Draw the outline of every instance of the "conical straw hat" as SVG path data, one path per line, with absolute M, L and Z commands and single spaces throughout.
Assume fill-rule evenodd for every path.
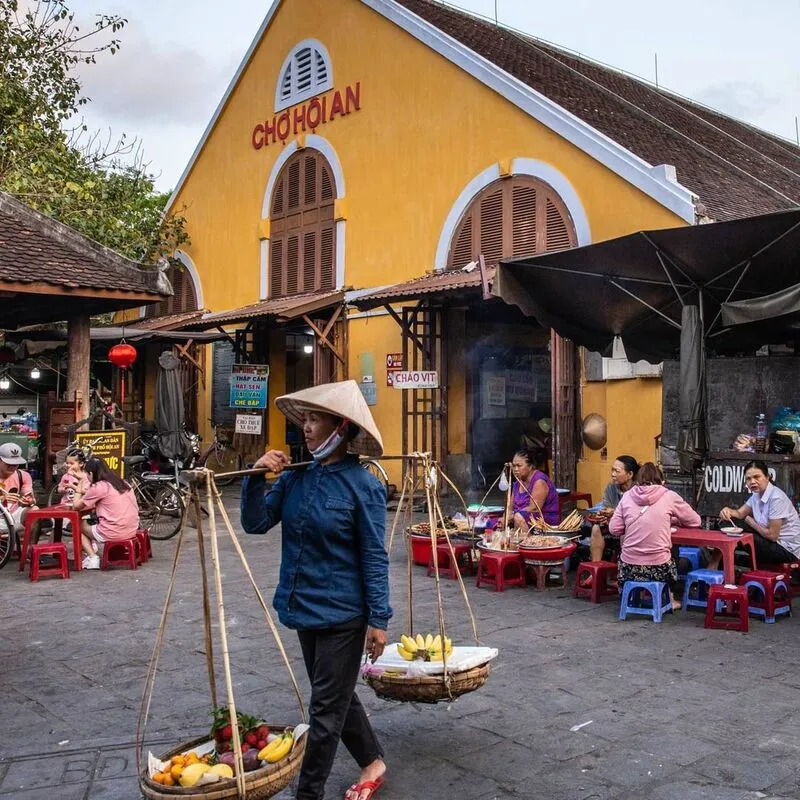
M 347 380 L 339 382 L 319 385 L 276 398 L 275 404 L 284 415 L 301 428 L 303 424 L 303 412 L 313 410 L 322 412 L 345 418 L 358 426 L 361 432 L 349 443 L 348 452 L 379 458 L 383 453 L 382 437 L 356 381 Z

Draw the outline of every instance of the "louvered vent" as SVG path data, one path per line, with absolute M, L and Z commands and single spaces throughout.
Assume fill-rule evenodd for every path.
M 298 94 L 305 94 L 312 86 L 314 78 L 314 72 L 312 68 L 313 54 L 310 48 L 304 48 L 297 52 L 295 60 L 295 68 L 296 72 L 295 87 Z
M 331 65 L 322 43 L 307 40 L 294 48 L 287 57 L 281 72 L 275 96 L 275 110 L 279 111 L 309 98 L 327 91 L 333 87 L 333 78 Z
M 197 310 L 197 301 L 194 283 L 187 269 L 182 266 L 169 266 L 166 275 L 173 289 L 173 295 L 158 303 L 149 305 L 145 308 L 145 319 L 151 319 L 167 315 L 187 312 Z

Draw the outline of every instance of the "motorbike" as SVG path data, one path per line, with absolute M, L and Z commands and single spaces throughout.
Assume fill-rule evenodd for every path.
M 198 434 L 184 429 L 183 434 L 186 442 L 185 455 L 176 459 L 169 458 L 164 455 L 161 441 L 163 434 L 152 424 L 143 423 L 140 432 L 141 455 L 145 457 L 146 461 L 143 465 L 144 469 L 152 473 L 171 473 L 194 468 L 199 458 L 201 450 L 200 446 L 201 438 Z

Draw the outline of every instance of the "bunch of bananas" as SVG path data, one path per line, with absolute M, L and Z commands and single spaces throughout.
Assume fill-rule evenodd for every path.
M 401 644 L 396 645 L 398 652 L 405 661 L 422 660 L 431 662 L 443 661 L 445 656 L 449 658 L 453 651 L 452 640 L 446 636 L 443 645 L 440 633 L 434 637 L 430 632 L 424 637 L 419 633 L 414 637 L 403 634 L 400 638 Z
M 258 752 L 258 759 L 270 763 L 276 763 L 289 754 L 291 750 L 293 742 L 293 730 L 287 729 L 283 734 L 278 736 L 268 743 L 263 749 Z

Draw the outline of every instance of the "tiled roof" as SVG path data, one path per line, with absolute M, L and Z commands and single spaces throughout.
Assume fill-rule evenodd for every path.
M 724 220 L 800 206 L 800 149 L 790 142 L 661 90 L 638 79 L 431 0 L 395 0 L 396 2 L 598 130 L 652 165 L 670 164 L 676 168 L 678 182 L 696 193 L 711 219 Z
M 449 271 L 433 272 L 392 286 L 379 289 L 372 293 L 363 292 L 351 303 L 357 307 L 365 310 L 396 302 L 426 297 L 430 298 L 445 295 L 451 295 L 462 290 L 480 291 L 482 284 L 481 273 L 477 267 Z M 490 284 L 495 272 L 495 267 L 487 267 L 487 279 Z
M 0 283 L 41 283 L 77 291 L 81 289 L 112 290 L 117 296 L 120 291 L 148 294 L 156 301 L 172 293 L 169 284 L 157 268 L 140 265 L 85 237 L 73 229 L 28 207 L 5 193 L 0 193 Z
M 184 329 L 207 329 L 213 327 L 243 322 L 259 318 L 269 318 L 279 321 L 287 321 L 343 302 L 345 293 L 341 290 L 327 292 L 292 295 L 267 300 L 238 308 L 216 313 L 207 313 L 197 320 L 183 325 Z

